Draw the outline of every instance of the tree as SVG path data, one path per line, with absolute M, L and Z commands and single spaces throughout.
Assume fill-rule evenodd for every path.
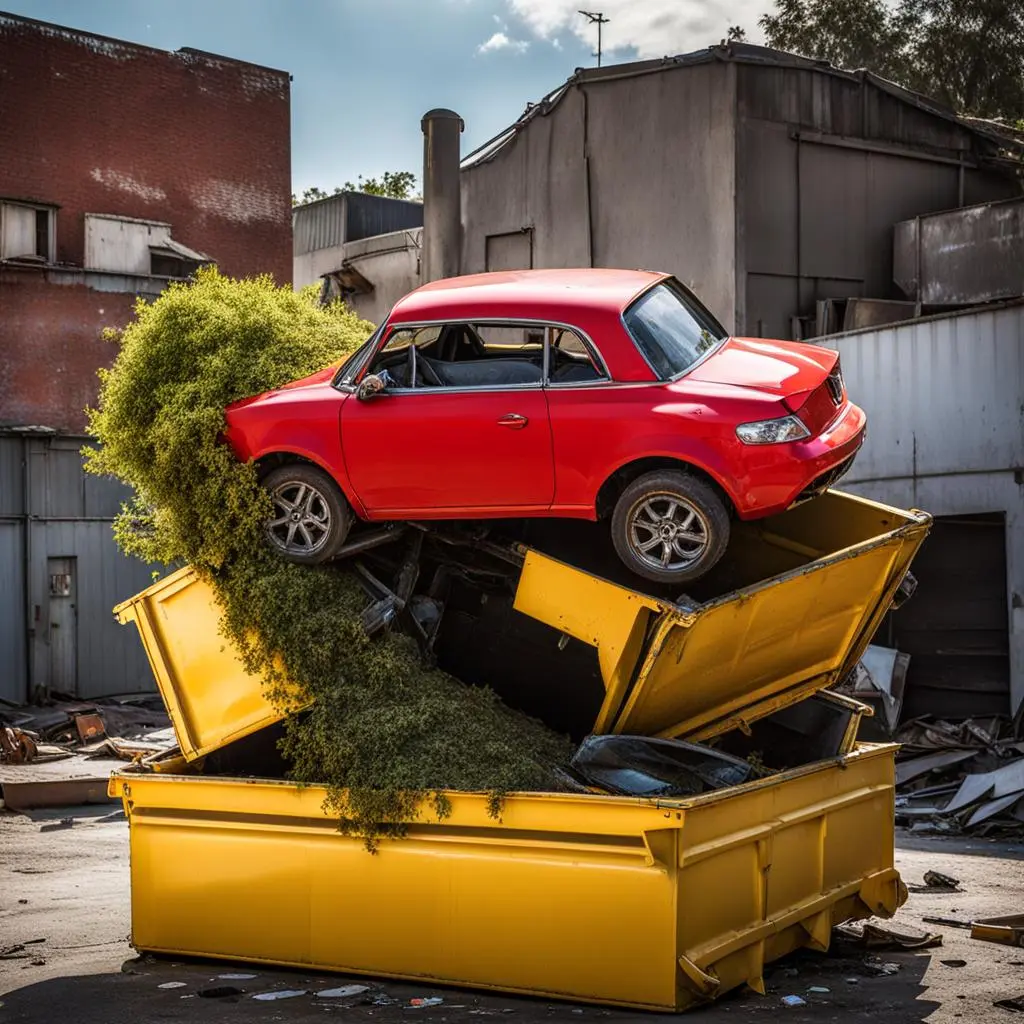
M 864 67 L 933 98 L 966 115 L 1014 120 L 1024 118 L 1024 4 L 1019 0 L 900 0 L 893 10 L 884 0 L 776 0 L 775 11 L 758 20 L 770 46 L 790 50 L 844 67 Z
M 839 67 L 854 68 L 867 67 L 886 77 L 892 74 L 891 61 L 895 42 L 890 13 L 883 0 L 776 0 L 775 13 L 764 15 L 759 21 L 769 46 L 795 52 L 817 59 L 825 60 Z
M 323 199 L 346 192 L 359 192 L 399 199 L 420 199 L 413 194 L 417 176 L 411 171 L 387 171 L 379 178 L 364 178 L 360 175 L 356 184 L 347 180 L 342 187 L 336 187 L 329 193 L 315 186 L 305 189 L 300 200 L 292 194 L 292 206 L 302 205 Z
M 736 25 L 734 26 L 729 26 L 727 33 L 727 42 L 746 42 L 746 34 L 745 29 L 741 26 Z
M 344 190 L 349 191 L 360 191 L 365 193 L 399 199 L 411 199 L 416 179 L 415 173 L 407 171 L 389 172 L 385 171 L 380 179 L 374 178 L 364 179 L 359 175 L 358 184 L 354 184 L 350 181 L 345 183 Z
M 903 0 L 894 20 L 905 41 L 910 58 L 902 79 L 905 84 L 937 99 L 956 110 L 982 117 L 1006 117 L 1013 120 L 1024 118 L 1024 5 L 1018 0 Z

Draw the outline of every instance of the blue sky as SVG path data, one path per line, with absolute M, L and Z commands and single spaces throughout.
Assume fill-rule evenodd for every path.
M 451 107 L 465 117 L 464 155 L 519 117 L 528 101 L 536 101 L 581 66 L 592 66 L 597 34 L 578 13 L 577 0 L 171 0 L 0 0 L 5 11 L 170 50 L 188 46 L 291 71 L 293 191 L 315 184 L 328 190 L 360 175 L 375 176 L 386 170 L 422 171 L 421 114 L 433 107 Z M 610 21 L 604 28 L 605 63 L 684 52 L 720 41 L 730 24 L 743 24 L 751 41 L 757 41 L 756 20 L 772 0 L 588 0 L 589 9 L 603 10 Z

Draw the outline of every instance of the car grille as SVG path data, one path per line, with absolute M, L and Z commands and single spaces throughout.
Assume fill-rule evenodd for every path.
M 797 505 L 821 495 L 828 489 L 836 484 L 852 466 L 857 453 L 853 454 L 836 466 L 815 478 L 798 496 L 790 507 Z

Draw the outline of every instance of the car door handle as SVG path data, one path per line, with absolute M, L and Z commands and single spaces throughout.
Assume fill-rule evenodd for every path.
M 528 423 L 528 418 L 520 414 L 511 413 L 505 415 L 497 420 L 498 425 L 505 426 L 514 429 L 523 429 Z

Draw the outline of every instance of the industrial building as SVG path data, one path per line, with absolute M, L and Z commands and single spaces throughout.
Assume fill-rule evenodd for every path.
M 47 691 L 92 696 L 152 687 L 151 676 L 133 639 L 113 625 L 112 605 L 149 582 L 151 569 L 119 554 L 109 526 L 126 494 L 118 484 L 86 476 L 80 465 L 87 406 L 95 401 L 98 369 L 111 363 L 116 349 L 102 331 L 128 323 L 136 300 L 155 297 L 172 281 L 211 261 L 230 275 L 269 273 L 290 284 L 290 78 L 287 73 L 187 48 L 170 52 L 0 13 L 0 48 L 4 101 L 0 109 L 0 369 L 0 573 L 9 584 L 0 593 L 0 699 L 20 701 Z
M 741 335 L 804 339 L 816 333 L 817 302 L 828 299 L 903 299 L 893 282 L 893 228 L 895 223 L 935 211 L 1014 196 L 1021 190 L 1006 154 L 1010 142 L 995 129 L 962 120 L 937 104 L 865 71 L 848 72 L 797 56 L 747 44 L 730 44 L 661 60 L 581 70 L 461 164 L 462 217 L 461 270 L 465 273 L 510 268 L 585 266 L 643 267 L 671 272 L 695 290 L 729 329 Z
M 343 298 L 364 318 L 376 323 L 382 320 L 396 301 L 419 284 L 421 274 L 420 255 L 424 203 L 348 191 L 296 207 L 293 212 L 293 280 L 296 288 L 317 284 L 328 274 L 331 297 Z

